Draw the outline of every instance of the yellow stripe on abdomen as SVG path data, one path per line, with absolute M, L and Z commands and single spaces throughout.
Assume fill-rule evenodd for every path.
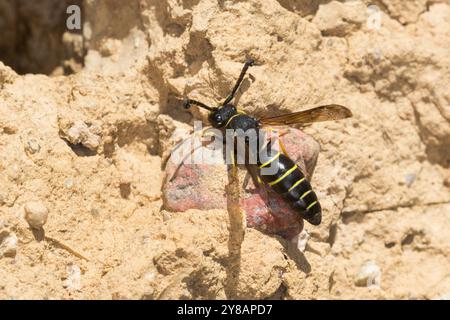
M 319 201 L 315 201 L 311 203 L 306 209 L 307 210 L 308 210 L 318 202 Z
M 260 166 L 258 167 L 261 169 L 266 166 L 270 164 L 272 162 L 277 158 L 279 157 L 281 153 L 279 151 L 276 155 Z
M 305 198 L 308 194 L 312 192 L 312 190 L 309 190 L 305 192 L 300 198 L 301 199 Z
M 270 185 L 268 186 L 272 186 L 278 183 L 288 176 L 291 173 L 296 169 L 298 168 L 297 165 L 295 165 L 287 171 L 280 177 L 274 181 L 267 183 Z
M 300 179 L 289 188 L 288 191 L 289 192 L 293 189 L 298 185 L 304 181 L 305 179 L 305 177 L 304 177 Z

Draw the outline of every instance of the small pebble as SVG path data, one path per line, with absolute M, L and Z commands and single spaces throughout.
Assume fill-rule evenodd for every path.
M 444 185 L 445 186 L 450 188 L 450 177 L 446 177 L 448 178 L 445 178 L 443 183 Z
M 83 138 L 82 144 L 89 149 L 94 151 L 95 150 L 98 148 L 101 142 L 101 138 L 99 136 L 92 134 L 88 134 L 84 140 Z
M 37 229 L 41 229 L 47 221 L 48 215 L 48 210 L 45 205 L 41 202 L 30 202 L 25 205 L 24 210 L 25 208 L 25 218 L 29 225 L 33 228 Z
M 31 140 L 28 140 L 25 147 L 25 151 L 29 154 L 34 154 L 39 152 L 41 148 L 38 142 L 34 139 L 29 139 Z
M 149 282 L 153 282 L 156 278 L 156 277 L 155 273 L 151 272 L 149 272 L 144 275 L 144 279 L 148 281 Z
M 93 206 L 92 206 L 90 210 L 92 216 L 93 215 L 95 217 L 97 217 L 99 214 L 99 209 L 97 207 Z
M 72 178 L 69 178 L 65 180 L 64 184 L 67 189 L 71 189 L 73 187 L 74 183 Z
M 166 211 L 163 211 L 163 221 L 165 222 L 171 219 L 172 218 L 172 214 Z
M 130 196 L 131 192 L 131 184 L 129 183 L 120 183 L 119 187 L 121 196 L 122 198 L 126 199 Z
M 150 288 L 152 287 L 149 288 L 143 292 L 141 299 L 144 300 L 153 300 L 155 299 L 154 294 L 155 296 L 155 292 L 154 288 Z
M 81 288 L 81 270 L 79 266 L 75 265 L 71 265 L 67 267 L 67 279 L 66 279 L 64 284 L 67 289 L 72 290 L 80 290 Z
M 12 125 L 7 125 L 3 127 L 3 131 L 6 135 L 7 134 L 11 135 L 17 133 L 18 129 L 16 126 Z
M 379 267 L 374 261 L 370 260 L 364 263 L 359 270 L 356 276 L 355 280 L 355 284 L 356 286 L 365 287 L 377 286 L 378 287 L 380 286 L 381 278 L 381 271 Z
M 101 137 L 95 133 L 100 131 L 100 127 L 96 124 L 90 129 L 87 124 L 81 121 L 77 121 L 64 133 L 68 141 L 73 144 L 81 144 L 94 152 L 98 148 L 101 142 Z
M 410 187 L 416 179 L 416 175 L 413 173 L 409 173 L 411 174 L 407 174 L 404 176 L 405 180 L 407 186 Z
M 16 255 L 17 249 L 17 245 L 18 241 L 16 236 L 14 233 L 10 233 L 6 231 L 2 231 L 4 232 L 0 232 L 0 257 L 7 257 L 14 258 Z
M 21 177 L 22 171 L 20 167 L 18 165 L 14 164 L 12 167 L 8 168 L 7 174 L 9 178 L 13 181 L 19 181 L 19 180 Z
M 142 239 L 142 244 L 143 244 L 145 245 L 150 243 L 150 237 L 148 236 L 144 236 Z
M 138 48 L 140 45 L 140 39 L 136 37 L 134 39 L 134 48 Z
M 305 252 L 308 240 L 310 239 L 310 237 L 309 233 L 305 230 L 303 230 L 298 236 L 294 238 L 296 242 L 297 247 L 300 252 Z

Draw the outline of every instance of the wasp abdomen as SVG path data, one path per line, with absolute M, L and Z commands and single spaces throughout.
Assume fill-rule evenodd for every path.
M 258 164 L 259 170 L 259 174 L 263 182 L 272 188 L 276 193 L 280 194 L 297 210 L 302 214 L 302 217 L 312 224 L 317 226 L 321 221 L 321 207 L 315 194 L 310 184 L 298 166 L 288 157 L 280 152 L 275 151 L 270 153 L 266 158 L 261 157 Z M 271 174 L 262 174 L 262 169 L 270 166 L 275 166 L 275 173 Z

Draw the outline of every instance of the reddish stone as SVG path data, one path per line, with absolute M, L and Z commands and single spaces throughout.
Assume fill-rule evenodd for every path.
M 227 198 L 225 192 L 225 187 L 228 182 L 226 165 L 224 163 L 215 165 L 209 164 L 188 164 L 184 163 L 180 166 L 174 163 L 173 153 L 166 166 L 166 177 L 163 188 L 164 208 L 169 211 L 179 212 L 194 209 L 206 210 L 213 209 L 226 209 Z M 248 184 L 243 190 L 240 201 L 241 208 L 246 213 L 247 226 L 255 228 L 263 232 L 280 235 L 286 238 L 292 238 L 302 230 L 303 222 L 298 213 L 290 208 L 288 203 L 268 187 L 256 187 L 250 178 Z M 280 137 L 289 156 L 300 165 L 307 176 L 311 177 L 320 148 L 319 144 L 311 137 L 299 130 L 287 128 L 287 134 Z M 200 147 L 197 152 L 202 152 L 204 147 Z M 245 179 L 240 179 L 241 184 Z M 178 172 L 174 174 L 178 166 Z

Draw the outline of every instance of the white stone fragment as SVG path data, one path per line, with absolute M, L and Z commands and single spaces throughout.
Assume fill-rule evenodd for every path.
M 35 139 L 32 139 L 28 140 L 25 146 L 25 151 L 29 154 L 35 154 L 39 152 L 41 148 L 39 143 Z
M 0 258 L 3 257 L 9 257 L 11 258 L 15 257 L 17 250 L 17 245 L 18 241 L 16 236 L 14 233 L 10 233 L 6 231 L 2 231 L 1 233 L 0 231 Z
M 66 188 L 69 189 L 71 189 L 74 185 L 74 183 L 73 178 L 69 177 L 71 178 L 67 178 L 64 183 Z
M 47 221 L 48 217 L 48 210 L 46 206 L 41 202 L 30 202 L 26 204 L 24 208 L 25 212 L 25 218 L 28 223 L 32 228 L 39 229 L 43 227 Z
M 149 282 L 153 282 L 156 278 L 156 277 L 155 273 L 151 272 L 149 272 L 144 275 L 144 279 Z
M 79 266 L 75 265 L 71 265 L 67 267 L 67 278 L 64 283 L 65 287 L 70 290 L 77 291 L 75 290 L 80 290 L 82 286 L 81 283 L 81 270 Z
M 99 128 L 97 124 L 90 128 L 87 125 L 87 124 L 81 121 L 76 121 L 67 131 L 65 135 L 67 140 L 71 143 L 76 145 L 77 144 L 81 144 L 91 150 L 95 151 L 99 146 L 101 142 L 101 138 L 98 134 Z
M 374 286 L 379 287 L 381 282 L 381 269 L 374 261 L 370 260 L 364 263 L 359 270 L 356 276 L 355 281 L 355 286 L 366 287 L 370 287 Z
M 309 233 L 305 230 L 301 230 L 303 231 L 298 235 L 297 248 L 298 248 L 300 252 L 304 252 L 306 249 L 307 243 L 310 238 L 310 237 Z

